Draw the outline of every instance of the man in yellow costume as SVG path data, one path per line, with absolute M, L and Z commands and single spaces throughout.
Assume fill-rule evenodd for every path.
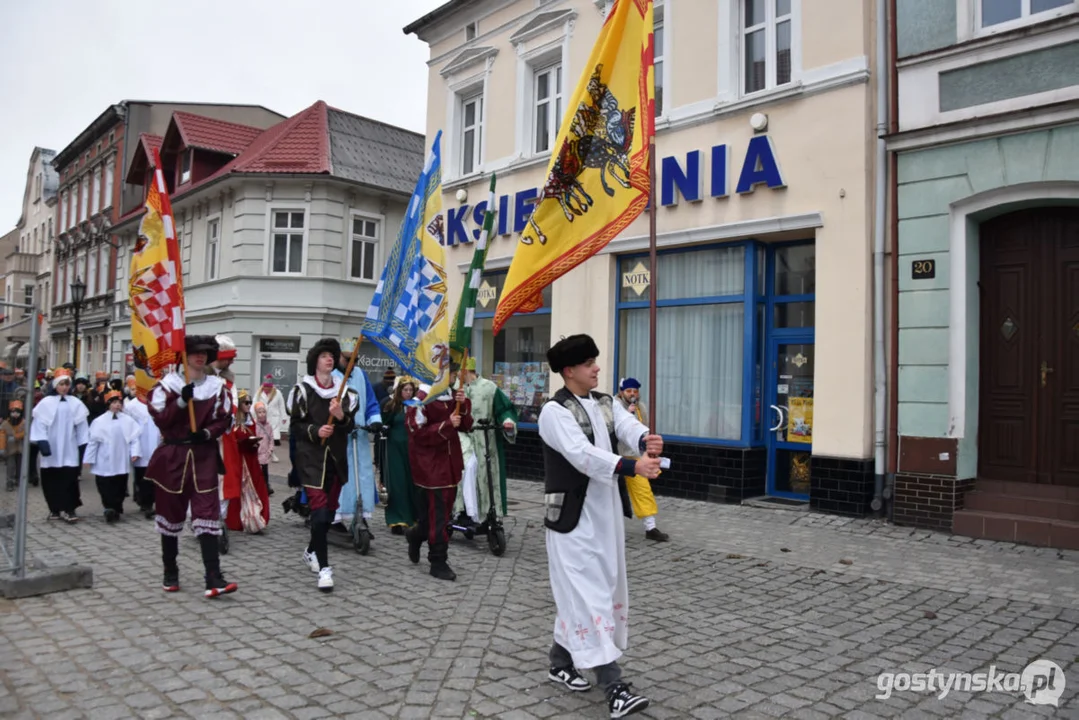
M 667 542 L 670 536 L 657 528 L 656 519 L 658 508 L 648 479 L 639 475 L 625 477 L 628 492 L 634 514 L 643 520 L 646 538 L 658 542 Z M 633 378 L 624 378 L 620 381 L 617 400 L 630 414 L 635 416 L 641 424 L 648 426 L 647 408 L 640 400 L 640 382 Z M 640 452 L 620 442 L 618 452 L 624 457 L 635 459 L 640 457 Z

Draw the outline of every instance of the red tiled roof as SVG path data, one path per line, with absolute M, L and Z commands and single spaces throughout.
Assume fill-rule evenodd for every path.
M 148 158 L 152 158 L 155 150 L 160 151 L 163 140 L 161 136 L 154 135 L 147 133 L 140 133 L 139 138 L 139 142 L 146 154 Z
M 257 131 L 257 136 L 230 162 L 211 175 L 181 188 L 173 196 L 173 201 L 231 173 L 265 173 L 332 174 L 328 109 L 325 101 L 319 101 L 303 111 L 265 130 Z M 191 125 L 191 118 L 218 124 L 235 125 L 175 111 L 173 116 L 184 115 L 184 129 Z M 143 209 L 140 205 L 117 220 L 118 224 L 143 214 Z
M 318 174 L 332 172 L 329 148 L 329 135 L 327 105 L 321 100 L 307 109 L 267 130 L 239 157 L 225 169 L 230 172 L 289 173 Z
M 138 184 L 142 182 L 144 173 L 147 167 L 152 166 L 153 162 L 153 154 L 155 150 L 160 151 L 164 139 L 160 136 L 147 133 L 139 133 L 138 144 L 126 177 L 126 182 L 132 184 Z
M 244 151 L 258 135 L 264 132 L 259 128 L 201 116 L 182 111 L 173 111 L 172 120 L 180 134 L 184 146 L 237 155 Z

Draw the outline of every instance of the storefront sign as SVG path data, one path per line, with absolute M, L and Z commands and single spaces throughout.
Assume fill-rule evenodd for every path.
M 708 153 L 709 163 L 705 162 L 706 150 L 693 150 L 685 156 L 684 168 L 680 157 L 672 156 L 662 158 L 657 169 L 660 180 L 660 204 L 664 206 L 677 205 L 679 195 L 688 202 L 700 202 L 704 198 L 706 180 L 711 197 L 724 198 L 729 196 L 729 165 L 731 157 L 730 147 L 724 143 L 712 147 Z M 739 194 L 750 194 L 760 185 L 772 189 L 786 187 L 771 137 L 767 135 L 758 135 L 750 139 L 743 157 L 735 191 Z M 539 197 L 538 189 L 530 188 L 516 193 L 499 197 L 496 217 L 498 234 L 504 236 L 522 233 Z M 484 199 L 473 206 L 464 204 L 454 208 L 446 208 L 446 245 L 470 244 L 479 239 L 487 203 Z M 471 214 L 471 224 L 467 222 Z
M 912 279 L 931 279 L 935 278 L 935 261 L 931 259 L 926 259 L 922 260 L 914 260 L 912 263 Z
M 639 296 L 650 286 L 650 271 L 639 261 L 632 270 L 623 274 L 622 279 L 622 287 L 631 289 Z
M 300 347 L 301 343 L 300 338 L 261 338 L 259 343 L 260 353 L 266 353 L 289 354 L 297 354 L 301 351 Z
M 491 285 L 485 279 L 477 290 L 477 301 L 480 306 L 484 308 L 488 308 L 491 302 L 497 298 L 498 291 L 497 288 Z

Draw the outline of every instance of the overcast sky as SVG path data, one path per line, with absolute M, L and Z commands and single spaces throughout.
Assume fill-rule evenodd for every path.
M 442 4 L 445 0 L 321 0 L 312 3 L 281 0 L 186 0 L 165 3 L 142 0 L 0 0 L 0 180 L 0 235 L 15 227 L 21 210 L 27 164 L 35 145 L 60 151 L 112 103 L 127 99 L 259 104 L 288 117 L 320 99 L 338 108 L 424 133 L 428 50 L 414 35 L 404 36 L 401 28 Z

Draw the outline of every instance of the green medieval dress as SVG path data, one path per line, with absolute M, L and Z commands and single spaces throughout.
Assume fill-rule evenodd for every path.
M 486 454 L 488 438 L 495 438 L 496 448 L 492 449 L 490 461 L 491 468 L 497 475 L 498 481 L 493 484 L 496 511 L 503 517 L 507 512 L 507 501 L 505 441 L 514 442 L 517 430 L 518 414 L 513 404 L 498 386 L 490 380 L 477 376 L 466 388 L 466 396 L 471 400 L 473 423 L 483 420 L 491 420 L 496 427 L 492 430 L 485 432 L 475 428 L 470 434 L 461 433 L 462 451 L 466 459 L 470 452 L 475 454 L 477 461 L 477 509 L 481 519 L 485 517 L 490 506 L 488 487 Z M 462 493 L 458 492 L 455 508 L 455 515 L 464 511 L 464 501 Z M 513 421 L 513 429 L 508 432 L 501 425 L 507 420 Z
M 384 423 L 389 430 L 386 454 L 383 467 L 383 481 L 388 493 L 388 502 L 385 514 L 386 522 L 389 527 L 413 525 L 417 521 L 418 494 L 412 480 L 408 451 L 408 431 L 405 423 L 406 415 L 403 409 L 398 412 L 383 411 L 382 415 Z

